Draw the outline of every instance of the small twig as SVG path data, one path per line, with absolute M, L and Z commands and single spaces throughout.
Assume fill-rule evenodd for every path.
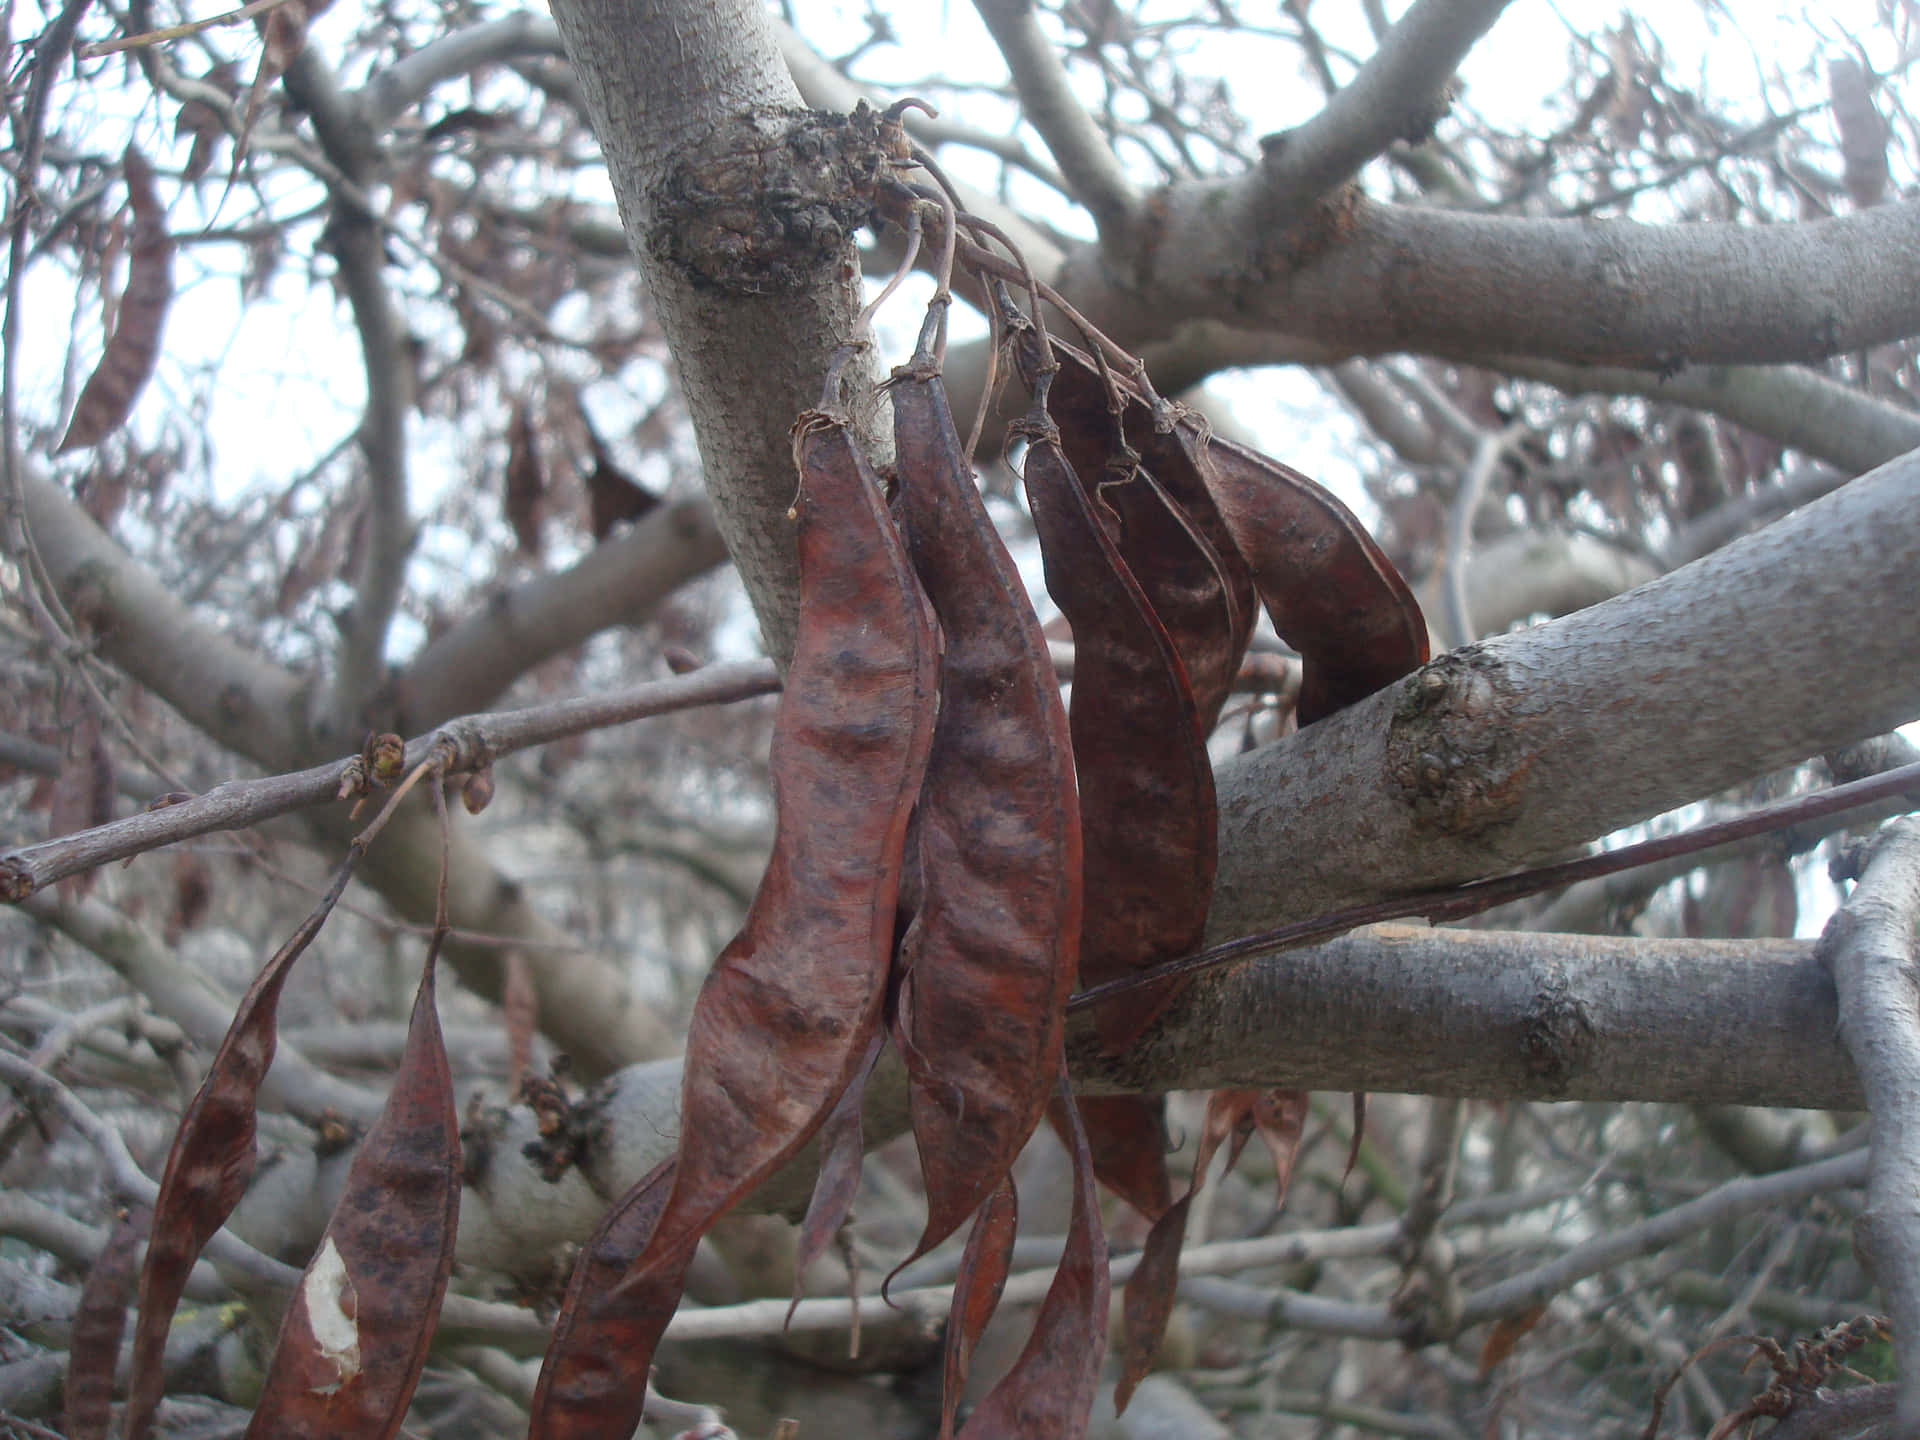
M 57 880 L 106 863 L 213 832 L 244 829 L 288 812 L 334 802 L 357 757 L 290 774 L 223 784 L 201 796 L 45 842 L 0 853 L 0 901 L 14 904 Z M 688 675 L 523 710 L 459 717 L 408 743 L 405 762 L 415 766 L 437 751 L 446 750 L 445 774 L 474 771 L 514 751 L 638 719 L 704 705 L 731 702 L 777 691 L 779 676 L 770 660 L 708 666 Z
M 1438 1224 L 1451 1202 L 1466 1102 L 1456 1097 L 1436 1097 L 1429 1102 L 1428 1128 L 1420 1164 L 1420 1178 L 1401 1221 L 1399 1238 L 1405 1275 L 1402 1292 L 1414 1323 L 1431 1339 L 1444 1339 L 1457 1332 L 1460 1301 L 1451 1245 L 1437 1235 Z M 1425 1276 L 1424 1292 L 1415 1283 L 1416 1271 Z
M 290 0 L 251 0 L 247 5 L 206 19 L 164 27 L 139 34 L 106 41 L 83 44 L 76 48 L 76 53 L 81 59 L 93 58 L 136 49 L 146 48 L 199 34 L 209 29 L 237 24 L 278 8 Z
M 30 1094 L 34 1100 L 56 1106 L 62 1115 L 104 1158 L 109 1184 L 122 1199 L 151 1207 L 157 1199 L 159 1186 L 139 1168 L 118 1129 L 100 1117 L 63 1084 L 25 1060 L 0 1050 L 0 1075 L 11 1085 Z M 217 1233 L 204 1251 L 208 1258 L 258 1287 L 289 1289 L 301 1278 L 298 1271 L 261 1253 L 225 1229 Z
M 1669 1246 L 1688 1235 L 1758 1209 L 1797 1202 L 1818 1194 L 1864 1183 L 1868 1168 L 1867 1157 L 1858 1151 L 1761 1177 L 1741 1177 L 1648 1219 L 1584 1243 L 1546 1263 L 1466 1296 L 1460 1321 L 1463 1327 L 1518 1313 L 1553 1297 L 1583 1278 Z
M 1457 920 L 1517 899 L 1875 803 L 1894 795 L 1920 794 L 1920 762 L 1865 779 L 1756 809 L 1745 815 L 1568 862 L 1348 908 L 1233 940 L 1119 979 L 1086 988 L 1071 999 L 1068 1010 L 1077 1011 L 1132 992 L 1240 960 L 1310 945 L 1367 925 L 1398 919 L 1423 918 L 1436 922 Z
M 1473 524 L 1489 489 L 1492 476 L 1507 448 L 1524 427 L 1513 426 L 1499 432 L 1481 435 L 1452 508 L 1445 565 L 1448 620 L 1453 646 L 1465 646 L 1478 638 L 1469 603 L 1466 578 L 1473 538 Z

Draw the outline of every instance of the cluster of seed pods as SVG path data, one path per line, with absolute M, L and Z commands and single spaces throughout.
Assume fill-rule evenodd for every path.
M 1139 363 L 1083 324 L 1084 351 L 1048 333 L 1043 295 L 1023 265 L 960 237 L 994 232 L 953 205 L 944 188 L 903 194 L 911 264 L 932 198 L 940 213 L 939 283 L 913 356 L 885 382 L 896 454 L 890 484 L 874 469 L 840 400 L 847 345 L 792 433 L 801 606 L 770 753 L 778 823 L 771 857 L 742 929 L 716 960 L 695 1003 L 685 1050 L 679 1152 L 620 1200 L 581 1250 L 531 1405 L 531 1440 L 626 1440 L 642 1415 L 649 1368 L 703 1234 L 816 1139 L 820 1176 L 799 1240 L 800 1271 L 842 1227 L 859 1180 L 861 1097 L 885 1044 L 901 1055 L 929 1212 L 912 1260 L 972 1223 L 948 1322 L 942 1438 L 954 1435 L 961 1384 L 1011 1264 L 1017 1206 L 1011 1167 L 1042 1119 L 1051 1116 L 1074 1164 L 1069 1239 L 1026 1350 L 958 1429 L 963 1440 L 1083 1435 L 1106 1348 L 1109 1281 L 1095 1185 L 1102 1182 L 1153 1222 L 1123 1306 L 1120 1404 L 1145 1371 L 1168 1319 L 1188 1207 L 1209 1159 L 1260 1134 L 1283 1161 L 1298 1140 L 1304 1096 L 1234 1091 L 1211 1097 L 1192 1184 L 1175 1200 L 1159 1097 L 1074 1098 L 1064 1066 L 1065 1012 L 1075 987 L 1142 975 L 1200 947 L 1213 886 L 1217 818 L 1207 741 L 1237 680 L 1261 609 L 1303 658 L 1302 724 L 1369 693 L 1425 660 L 1425 626 L 1403 582 L 1352 516 L 1304 476 L 1213 436 L 1195 417 L 1155 396 Z M 339 1209 L 290 1309 L 251 1433 L 394 1436 L 417 1382 L 451 1263 L 461 1172 L 450 1082 L 433 1015 L 430 952 L 405 1058 L 386 1110 L 363 1143 Z M 253 1161 L 256 1092 L 272 1057 L 279 990 L 365 849 L 358 841 L 326 902 L 258 978 L 181 1127 L 156 1204 L 141 1282 L 128 1436 L 148 1434 L 160 1389 L 159 1353 L 192 1262 L 237 1203 Z M 1075 655 L 1070 707 L 1021 577 L 983 502 L 944 387 L 942 360 L 955 257 L 990 295 L 995 342 L 1032 397 L 1013 427 L 1049 594 L 1072 631 Z M 1173 983 L 1140 987 L 1095 1011 L 1096 1037 L 1110 1048 L 1133 1043 L 1179 999 Z M 76 1435 L 104 1434 L 106 1381 L 76 1360 Z M 131 1271 L 124 1258 L 100 1273 L 100 1351 Z

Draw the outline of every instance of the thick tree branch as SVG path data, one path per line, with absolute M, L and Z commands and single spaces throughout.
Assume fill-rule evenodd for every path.
M 235 1002 L 218 994 L 172 954 L 153 933 L 98 899 L 64 900 L 49 892 L 29 899 L 24 908 L 37 919 L 63 933 L 111 967 L 160 1014 L 176 1022 L 197 1047 L 210 1055 L 217 1049 L 232 1023 Z M 383 1096 L 343 1081 L 312 1065 L 295 1045 L 281 1044 L 260 1093 L 263 1106 L 320 1122 L 328 1111 L 367 1124 L 380 1114 Z
M 1450 84 L 1455 68 L 1493 25 L 1510 0 L 1416 0 L 1381 39 L 1376 53 L 1311 121 L 1293 130 L 1264 138 L 1261 171 L 1265 204 L 1273 216 L 1298 216 L 1397 140 L 1416 143 L 1428 137 L 1451 103 Z
M 1103 1057 L 1078 1024 L 1073 1049 L 1076 1083 L 1097 1091 L 1269 1086 L 1553 1100 L 1574 1099 L 1756 1104 L 1859 1109 L 1862 1092 L 1834 1031 L 1833 985 L 1806 942 L 1661 940 L 1382 925 L 1309 949 L 1264 957 L 1223 974 L 1202 976 L 1153 1037 L 1118 1057 Z
M 716 279 L 713 226 L 689 206 L 701 186 L 741 186 L 733 212 L 760 235 L 761 256 L 780 252 L 789 219 L 769 203 L 767 168 L 789 164 L 783 131 L 806 123 L 763 8 L 749 0 L 723 0 L 694 7 L 657 0 L 569 0 L 554 11 L 608 166 L 626 230 L 678 365 L 717 517 L 776 660 L 790 653 L 797 589 L 795 552 L 785 517 L 794 489 L 789 430 L 799 412 L 816 404 L 833 348 L 849 336 L 857 306 L 858 267 L 849 231 L 834 240 L 812 224 L 808 253 L 788 252 L 785 280 Z M 799 194 L 796 207 L 812 216 L 847 195 Z M 857 392 L 868 371 L 856 363 L 848 377 Z M 801 178 L 781 171 L 790 190 Z M 736 235 L 721 245 L 749 243 Z
M 36 475 L 26 474 L 28 515 L 55 586 L 87 616 L 101 654 L 154 691 L 215 740 L 272 771 L 288 770 L 313 754 L 314 740 L 305 732 L 304 684 L 232 643 L 181 605 L 155 578 L 105 535 L 62 490 Z M 527 941 L 529 952 L 543 957 L 532 967 L 544 1029 L 592 1077 L 667 1052 L 674 1042 L 659 1018 L 633 1000 L 625 977 L 599 956 L 573 948 L 569 937 L 535 913 L 519 886 L 497 870 L 468 827 L 454 827 L 449 890 L 452 923 L 457 930 Z M 432 921 L 439 876 L 440 834 L 430 807 L 408 806 L 383 833 L 361 874 L 407 919 Z M 454 941 L 445 950 L 465 985 L 498 999 L 504 983 L 504 949 Z M 319 820 L 322 844 L 344 846 L 353 828 L 339 816 Z
M 304 741 L 303 682 L 232 641 L 181 603 L 171 590 L 102 531 L 62 488 L 31 468 L 22 474 L 26 513 L 50 579 L 69 609 L 93 636 L 100 653 L 164 699 L 196 727 L 227 748 L 249 756 L 267 768 L 278 769 L 297 763 Z
M 1098 1093 L 1126 1087 L 1203 1088 L 1223 1084 L 1464 1095 L 1506 1100 L 1665 1100 L 1858 1109 L 1863 1095 L 1837 1033 L 1833 979 L 1809 941 L 1657 941 L 1379 926 L 1316 948 L 1269 957 L 1195 985 L 1202 998 L 1134 1056 L 1103 1058 L 1083 1032 L 1072 1046 L 1076 1086 Z M 541 1123 L 523 1107 L 494 1112 L 469 1137 L 488 1157 L 462 1200 L 461 1263 L 518 1274 L 539 1273 L 552 1250 L 585 1235 L 610 1201 L 674 1150 L 678 1132 L 679 1061 L 628 1067 L 576 1104 L 567 1132 L 583 1137 L 576 1164 L 558 1183 L 541 1178 Z M 865 1130 L 868 1145 L 881 1145 L 906 1129 L 903 1069 L 889 1054 L 869 1090 Z M 1480 1319 L 1532 1302 L 1512 1296 L 1551 1279 L 1546 1294 L 1619 1256 L 1467 1297 Z M 811 1189 L 813 1159 L 807 1155 L 747 1203 L 750 1210 L 798 1211 Z M 1851 1168 L 1839 1180 L 1808 1168 L 1781 1184 L 1823 1186 L 1859 1179 Z M 1746 1208 L 1784 1198 L 1764 1187 L 1728 1190 Z M 1341 1231 L 1325 1254 L 1363 1253 L 1340 1246 L 1374 1246 L 1373 1237 Z M 1397 1322 L 1366 1306 L 1367 1325 L 1392 1336 Z M 1286 1246 L 1287 1236 L 1251 1244 Z
M 362 121 L 373 134 L 384 134 L 405 113 L 439 85 L 488 64 L 541 55 L 563 55 L 558 29 L 550 17 L 520 10 L 443 35 L 370 76 L 355 97 Z
M 1823 466 L 1809 466 L 1785 473 L 1775 483 L 1737 496 L 1712 509 L 1677 532 L 1663 552 L 1663 561 L 1676 567 L 1711 552 L 1757 524 L 1786 513 L 1839 488 L 1850 476 Z
M 1540 358 L 1501 356 L 1484 361 L 1491 368 L 1549 383 L 1570 394 L 1640 395 L 1659 402 L 1689 406 L 1724 418 L 1852 474 L 1860 474 L 1920 446 L 1920 415 L 1805 369 L 1789 366 L 1722 365 L 1688 366 L 1671 375 L 1645 370 L 1571 364 Z
M 1920 453 L 1894 462 L 1763 530 L 1633 592 L 1565 618 L 1452 653 L 1369 700 L 1220 768 L 1221 858 L 1209 933 L 1222 940 L 1372 898 L 1470 879 L 1557 856 L 1570 846 L 1829 749 L 1892 729 L 1920 713 L 1920 613 L 1885 598 L 1920 591 L 1920 548 L 1910 518 L 1920 487 Z
M 1053 283 L 1110 335 L 1130 343 L 1163 336 L 1200 317 L 1325 343 L 1349 355 L 1407 350 L 1461 359 L 1509 354 L 1666 372 L 1684 364 L 1804 363 L 1920 332 L 1920 202 L 1891 205 L 1834 219 L 1764 226 L 1513 218 L 1373 202 L 1354 194 L 1337 197 L 1305 220 L 1271 211 L 1263 174 L 1182 185 L 1165 192 L 1165 222 L 1139 268 L 1120 274 L 1096 245 L 1077 248 Z
M 1031 0 L 975 0 L 975 5 L 1006 62 L 1025 117 L 1043 139 L 1067 182 L 1070 195 L 1091 213 L 1105 247 L 1122 255 L 1131 250 L 1142 201 L 1098 127 L 1073 91 L 1053 41 L 1039 27 Z
M 332 210 L 326 232 L 361 344 L 367 394 L 358 440 L 365 460 L 369 502 L 353 609 L 344 623 L 332 689 L 313 716 L 315 737 L 336 746 L 359 728 L 360 709 L 384 679 L 387 638 L 399 603 L 415 536 L 409 512 L 406 417 L 413 400 L 413 375 L 403 347 L 403 328 L 394 310 L 385 277 L 386 247 L 382 223 L 367 207 L 364 191 L 378 154 L 372 135 L 312 47 L 301 50 L 285 76 L 289 92 L 312 117 L 323 151 L 345 182 L 329 185 Z
M 1830 966 L 1838 997 L 1838 1029 L 1855 1064 L 1871 1111 L 1872 1136 L 1866 1207 L 1856 1221 L 1857 1245 L 1887 1297 L 1900 1382 L 1897 1433 L 1920 1435 L 1920 990 L 1915 981 L 1916 926 L 1920 926 L 1920 823 L 1910 819 L 1893 822 L 1880 836 L 1856 890 L 1827 926 L 1819 945 L 1821 959 Z

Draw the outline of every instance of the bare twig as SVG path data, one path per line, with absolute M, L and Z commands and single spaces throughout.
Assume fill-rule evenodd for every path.
M 1463 1303 L 1461 1323 L 1466 1326 L 1521 1312 L 1552 1297 L 1581 1279 L 1629 1260 L 1667 1247 L 1687 1235 L 1754 1210 L 1793 1203 L 1824 1192 L 1861 1184 L 1867 1177 L 1868 1157 L 1858 1151 L 1766 1176 L 1739 1178 L 1649 1219 L 1592 1240 L 1540 1266 L 1470 1294 Z
M 245 828 L 289 811 L 334 802 L 355 760 L 348 759 L 287 775 L 229 782 L 187 801 L 0 855 L 0 897 L 14 904 L 62 877 L 202 834 Z M 605 695 L 575 698 L 529 709 L 457 718 L 408 744 L 405 764 L 414 768 L 431 755 L 443 754 L 448 775 L 477 770 L 514 751 L 654 715 L 770 693 L 778 688 L 778 675 L 770 661 L 754 661 L 710 666 L 682 677 L 650 682 Z
M 1478 637 L 1468 597 L 1466 573 L 1472 549 L 1474 521 L 1487 494 L 1494 473 L 1508 445 L 1517 437 L 1520 427 L 1510 427 L 1503 432 L 1482 434 L 1476 443 L 1472 459 L 1465 472 L 1450 517 L 1446 563 L 1446 593 L 1451 645 L 1460 646 L 1469 644 Z
M 65 1086 L 30 1063 L 0 1049 L 0 1074 L 10 1085 L 29 1094 L 36 1102 L 55 1106 L 67 1122 L 101 1154 L 111 1188 L 124 1200 L 153 1206 L 160 1187 L 139 1168 L 119 1131 L 100 1117 Z M 299 1278 L 299 1272 L 263 1254 L 224 1229 L 207 1245 L 205 1253 L 241 1289 L 289 1289 Z
M 1424 140 L 1450 103 L 1448 88 L 1455 68 L 1502 13 L 1509 0 L 1416 0 L 1384 36 L 1375 54 L 1308 124 L 1264 142 L 1262 173 L 1268 204 L 1283 214 L 1296 214 L 1348 178 L 1397 139 Z
M 252 0 L 246 5 L 208 18 L 164 27 L 134 35 L 78 46 L 76 52 L 81 58 L 93 58 L 152 46 L 190 37 L 210 29 L 238 24 L 278 8 L 289 0 Z

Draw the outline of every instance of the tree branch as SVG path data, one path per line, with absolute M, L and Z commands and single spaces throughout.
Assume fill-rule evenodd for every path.
M 1920 821 L 1894 821 L 1879 836 L 1870 861 L 1850 898 L 1828 924 L 1818 946 L 1821 959 L 1830 966 L 1838 997 L 1838 1027 L 1866 1092 L 1872 1125 L 1867 1202 L 1856 1223 L 1856 1243 L 1887 1298 L 1893 1324 L 1896 1365 L 1901 1378 L 1896 1430 L 1905 1436 L 1920 1433 L 1920 1127 L 1920 993 L 1914 978 L 1916 926 L 1920 924 Z
M 1081 1017 L 1071 1029 L 1076 1086 L 1098 1093 L 1249 1086 L 1558 1100 L 1633 1100 L 1858 1109 L 1862 1091 L 1835 1035 L 1833 986 L 1806 942 L 1666 940 L 1380 925 L 1307 949 L 1267 956 L 1197 980 L 1148 1040 L 1119 1056 L 1103 1056 Z
M 1298 216 L 1398 140 L 1414 144 L 1428 137 L 1451 103 L 1450 85 L 1455 69 L 1498 18 L 1510 0 L 1416 0 L 1382 38 L 1374 55 L 1311 121 L 1293 130 L 1264 138 L 1260 174 L 1270 215 Z
M 61 487 L 32 469 L 22 473 L 27 516 L 51 581 L 69 608 L 87 626 L 101 654 L 171 704 L 188 721 L 221 744 L 273 770 L 295 764 L 304 742 L 301 707 L 304 683 L 232 641 L 183 605 L 164 584 L 101 530 Z
M 806 229 L 818 249 L 788 251 L 786 212 L 769 201 L 768 169 L 787 165 L 784 134 L 811 123 L 794 113 L 799 101 L 763 8 L 751 0 L 724 0 L 692 7 L 660 0 L 567 0 L 554 12 L 607 163 L 631 246 L 654 297 L 656 314 L 678 365 L 718 522 L 759 616 L 770 652 L 781 661 L 791 650 L 797 590 L 796 556 L 786 516 L 794 486 L 789 430 L 799 412 L 816 404 L 834 346 L 849 336 L 858 306 L 858 266 L 850 231 L 830 240 L 815 222 Z M 734 213 L 756 229 L 755 254 L 788 261 L 785 280 L 719 280 L 712 225 L 689 209 L 690 191 L 708 183 L 741 186 Z M 848 199 L 845 195 L 802 194 L 799 174 L 783 170 L 791 203 L 808 214 Z M 856 362 L 848 377 L 857 396 L 871 372 Z M 861 400 L 863 426 L 872 408 Z M 722 247 L 747 242 L 735 234 Z
M 0 854 L 0 895 L 17 902 L 70 875 L 205 834 L 243 829 L 300 809 L 329 805 L 365 788 L 358 756 L 288 774 L 227 782 L 200 796 Z M 407 744 L 403 768 L 407 771 L 438 755 L 447 776 L 474 772 L 520 750 L 661 714 L 755 697 L 779 689 L 779 677 L 769 661 L 751 661 L 705 667 L 688 675 L 513 711 L 458 717 Z
M 1104 247 L 1117 255 L 1132 250 L 1142 200 L 1097 126 L 1073 91 L 1053 41 L 1040 30 L 1031 0 L 975 0 L 975 5 L 1006 62 L 1024 114 L 1046 144 L 1066 180 L 1071 197 L 1085 207 L 1093 217 Z
M 394 684 L 397 706 L 394 724 L 404 731 L 417 731 L 486 708 L 518 677 L 546 659 L 570 649 L 605 628 L 643 623 L 660 603 L 684 585 L 727 558 L 709 505 L 703 498 L 683 500 L 658 508 L 622 534 L 597 545 L 566 570 L 536 577 L 485 602 L 447 632 L 424 647 Z
M 406 416 L 413 400 L 413 374 L 403 348 L 403 328 L 394 312 L 385 278 L 386 248 L 382 224 L 368 209 L 363 194 L 377 154 L 372 134 L 311 46 L 296 55 L 284 79 L 290 93 L 312 117 L 323 151 L 347 183 L 329 185 L 332 212 L 324 236 L 336 260 L 361 344 L 367 396 L 358 438 L 366 464 L 369 501 L 354 606 L 344 625 L 331 692 L 312 717 L 315 737 L 336 746 L 359 729 L 360 709 L 384 679 L 386 644 L 415 540 L 409 509 Z
M 66 935 L 114 970 L 160 1014 L 177 1023 L 193 1043 L 209 1054 L 217 1049 L 231 1025 L 235 1003 L 215 992 L 144 927 L 97 899 L 65 900 L 50 891 L 28 899 L 23 908 L 36 919 Z M 385 1097 L 341 1080 L 311 1064 L 296 1046 L 282 1043 L 259 1095 L 263 1106 L 319 1122 L 329 1111 L 366 1124 L 378 1117 Z
M 1471 879 L 1551 858 L 1617 828 L 1920 716 L 1920 613 L 1885 598 L 1920 591 L 1920 554 L 1911 543 L 1911 510 L 1920 487 L 1920 453 L 1898 460 L 1764 529 L 1635 591 L 1559 620 L 1455 652 L 1370 699 L 1218 769 L 1222 848 L 1209 934 L 1223 940 L 1373 898 Z M 1834 636 L 1848 636 L 1848 648 L 1836 657 Z
M 25 476 L 29 516 L 55 585 L 88 616 L 101 654 L 149 687 L 214 739 L 272 771 L 298 765 L 314 746 L 304 727 L 303 684 L 245 651 L 191 614 L 156 579 L 102 532 L 60 488 L 31 473 Z M 547 957 L 533 969 L 544 1029 L 589 1077 L 671 1050 L 674 1041 L 659 1018 L 634 1001 L 624 977 L 598 956 L 576 949 L 567 936 L 532 910 L 519 886 L 498 871 L 467 827 L 453 828 L 449 885 L 452 923 L 457 930 L 523 940 Z M 430 806 L 407 806 L 380 837 L 362 874 L 404 917 L 423 923 L 433 920 L 440 870 L 440 832 Z M 503 950 L 454 940 L 445 948 L 463 983 L 491 999 L 503 993 Z M 317 825 L 323 845 L 344 846 L 352 831 L 341 818 L 320 816 Z
M 447 80 L 463 76 L 484 65 L 530 56 L 563 54 L 558 28 L 549 17 L 528 11 L 517 11 L 445 34 L 369 76 L 355 97 L 362 120 L 373 134 L 385 134 L 402 115 Z
M 1802 363 L 1906 337 L 1920 330 L 1920 200 L 1817 221 L 1761 226 L 1513 218 L 1373 202 L 1348 192 L 1303 220 L 1271 210 L 1264 175 L 1180 185 L 1165 192 L 1165 221 L 1138 267 L 1120 274 L 1098 245 L 1077 247 L 1052 283 L 1106 332 L 1127 344 L 1164 336 L 1200 317 L 1326 343 L 1349 355 L 1412 351 L 1469 360 L 1492 355 L 1534 356 L 1575 363 L 1670 371 L 1683 364 Z
M 1484 361 L 1490 368 L 1548 383 L 1570 394 L 1640 395 L 1659 402 L 1683 405 L 1720 416 L 1814 458 L 1836 465 L 1853 476 L 1920 447 L 1920 415 L 1811 371 L 1792 366 L 1725 365 L 1684 367 L 1672 375 L 1645 370 L 1571 364 L 1535 357 L 1497 356 Z

